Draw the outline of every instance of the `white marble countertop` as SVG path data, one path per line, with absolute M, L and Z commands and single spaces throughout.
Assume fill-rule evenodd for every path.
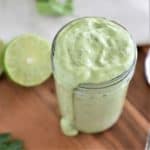
M 149 0 L 104 0 L 75 0 L 75 13 L 71 16 L 63 17 L 59 17 L 41 16 L 37 13 L 35 5 L 35 0 L 0 0 L 0 38 L 3 38 L 5 40 L 9 40 L 13 37 L 22 33 L 31 32 L 39 34 L 47 38 L 51 41 L 57 32 L 64 24 L 73 19 L 78 17 L 89 16 L 101 16 L 109 18 L 117 21 L 126 27 L 132 35 L 135 40 L 138 44 L 150 43 L 149 28 Z

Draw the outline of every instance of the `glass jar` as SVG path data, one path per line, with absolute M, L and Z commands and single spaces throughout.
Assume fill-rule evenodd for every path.
M 133 75 L 135 68 L 137 57 L 137 52 L 136 45 L 134 50 L 135 52 L 133 63 L 131 65 L 126 71 L 114 78 L 109 81 L 98 84 L 81 84 L 73 90 L 66 86 L 59 83 L 56 78 L 55 75 L 55 66 L 54 62 L 56 41 L 57 37 L 61 31 L 66 27 L 64 26 L 57 34 L 53 42 L 52 49 L 52 53 L 51 57 L 53 69 L 53 73 L 55 78 L 56 92 L 57 92 L 58 102 L 60 110 L 61 116 L 62 117 L 60 122 L 62 130 L 63 130 L 64 134 L 69 135 L 75 135 L 80 131 L 87 133 L 95 133 L 103 131 L 111 127 L 118 119 L 123 109 L 123 107 L 129 83 Z
M 107 82 L 106 82 L 99 84 L 83 84 L 74 90 L 74 99 L 73 103 L 74 117 L 76 127 L 81 131 L 88 133 L 94 133 L 98 132 L 103 131 L 109 128 L 115 123 L 116 123 L 120 116 L 123 109 L 123 107 L 126 97 L 127 90 L 129 85 L 129 83 L 133 75 L 136 62 L 136 58 L 130 69 L 119 76 Z M 81 108 L 83 109 L 78 109 Z

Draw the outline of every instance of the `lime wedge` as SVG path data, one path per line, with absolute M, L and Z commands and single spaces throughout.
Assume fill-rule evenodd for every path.
M 36 35 L 29 34 L 25 34 L 20 36 L 19 36 L 10 42 L 6 48 L 5 54 L 4 57 L 4 63 L 5 69 L 10 79 L 15 82 L 23 86 L 29 87 L 38 85 L 42 83 L 50 77 L 51 73 L 51 64 L 50 57 L 51 47 L 47 40 L 44 39 Z
M 3 65 L 3 59 L 5 46 L 4 42 L 1 40 L 0 41 L 0 74 L 2 74 L 4 69 L 2 68 L 4 68 Z

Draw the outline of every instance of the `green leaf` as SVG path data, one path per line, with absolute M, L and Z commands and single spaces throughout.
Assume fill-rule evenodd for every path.
M 65 0 L 64 2 L 60 2 L 60 0 L 48 0 L 48 2 L 47 2 L 43 0 L 39 0 L 38 2 L 37 0 L 37 7 L 38 11 L 42 14 L 49 15 L 53 15 L 58 16 L 67 15 L 71 13 L 72 13 L 73 9 L 73 0 Z
M 12 138 L 10 133 L 2 133 L 4 134 L 0 134 L 0 145 L 6 143 L 10 142 L 11 141 L 11 137 Z
M 23 142 L 20 140 L 15 140 L 11 141 L 8 145 L 8 149 L 6 150 L 23 150 Z
M 36 5 L 36 7 L 38 11 L 41 15 L 49 15 L 53 13 L 54 12 L 51 12 L 50 8 L 48 3 L 43 1 L 44 2 L 40 1 L 42 2 L 37 2 Z
M 38 2 L 48 2 L 48 0 L 35 0 Z
M 65 2 L 63 3 L 57 0 L 49 0 L 49 5 L 51 9 L 52 11 L 53 9 L 53 12 L 57 15 L 66 15 L 72 12 L 73 8 L 73 0 L 65 0 Z
M 8 148 L 7 144 L 0 144 L 0 150 L 8 150 Z
M 24 149 L 23 146 L 23 142 L 20 140 L 13 140 L 11 134 L 9 133 L 2 133 L 4 134 L 0 134 L 0 150 L 23 150 Z

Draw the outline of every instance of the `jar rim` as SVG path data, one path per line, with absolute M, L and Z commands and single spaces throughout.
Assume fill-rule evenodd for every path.
M 135 52 L 133 62 L 129 68 L 130 69 L 126 70 L 120 74 L 109 80 L 103 82 L 97 83 L 83 83 L 79 84 L 77 88 L 75 89 L 100 89 L 109 87 L 115 85 L 120 82 L 127 77 L 134 68 L 136 64 L 137 58 L 137 48 L 135 42 L 132 37 L 131 35 L 126 28 L 122 25 L 115 21 L 104 17 L 88 16 L 86 17 L 82 17 L 75 19 L 72 20 L 67 23 L 61 28 L 60 28 L 55 36 L 53 41 L 52 44 L 52 50 L 51 57 L 52 71 L 54 71 L 54 64 L 53 60 L 55 48 L 56 42 L 56 40 L 59 35 L 59 32 L 60 34 L 62 30 L 63 32 L 63 29 L 69 25 L 69 24 L 79 20 L 91 18 L 103 19 L 113 22 L 113 23 L 118 25 L 125 29 L 129 34 L 134 44 L 134 50 Z
M 119 83 L 127 77 L 134 68 L 136 63 L 136 59 L 135 59 L 133 64 L 132 62 L 132 64 L 129 68 L 129 69 L 123 72 L 119 75 L 115 77 L 110 80 L 105 81 L 100 83 L 85 83 L 81 84 L 76 88 L 83 89 L 101 89 L 116 85 L 117 84 Z

